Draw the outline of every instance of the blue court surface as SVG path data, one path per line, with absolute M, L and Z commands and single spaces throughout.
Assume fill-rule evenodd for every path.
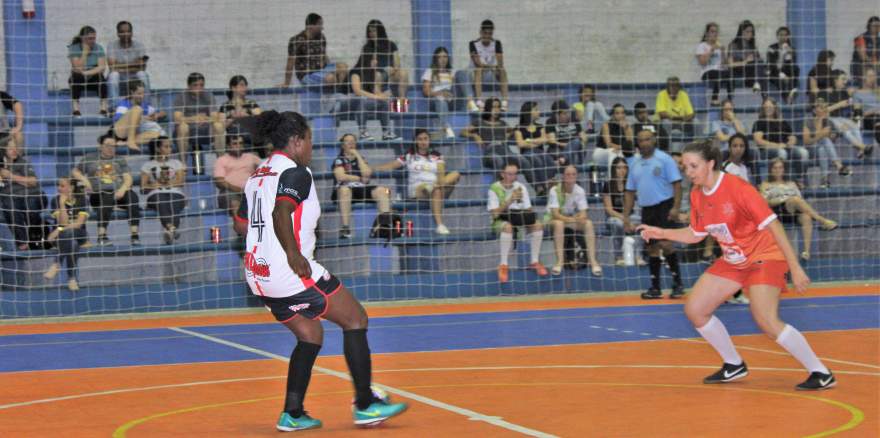
M 373 353 L 457 350 L 571 344 L 582 344 L 698 337 L 684 315 L 681 304 L 593 308 L 575 308 L 550 310 L 387 317 L 371 319 L 369 333 Z M 48 370 L 264 359 L 264 356 L 164 328 L 54 334 L 0 336 L 0 372 Z M 833 297 L 788 299 L 781 302 L 780 313 L 784 320 L 803 331 L 866 329 L 880 328 L 880 296 L 843 296 Z M 296 339 L 286 328 L 277 323 L 186 327 L 191 331 L 287 357 Z M 717 313 L 733 336 L 759 333 L 746 306 L 723 305 Z M 325 343 L 321 355 L 338 355 L 342 353 L 341 337 L 338 327 L 326 322 Z

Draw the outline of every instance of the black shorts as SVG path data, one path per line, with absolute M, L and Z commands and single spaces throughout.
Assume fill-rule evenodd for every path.
M 677 228 L 680 226 L 676 222 L 669 220 L 668 215 L 674 204 L 674 198 L 670 198 L 658 204 L 650 206 L 642 207 L 641 212 L 642 224 L 663 228 Z
M 510 223 L 513 227 L 530 226 L 536 223 L 537 217 L 533 211 L 519 210 L 510 210 L 507 212 L 503 213 L 498 216 L 499 220 Z
M 317 319 L 324 315 L 329 308 L 329 298 L 341 289 L 342 284 L 334 275 L 328 272 L 311 287 L 294 295 L 280 298 L 266 297 L 260 297 L 265 306 L 271 311 L 276 320 L 283 323 L 288 321 L 299 315 L 312 319 Z
M 377 187 L 373 185 L 368 185 L 366 186 L 359 186 L 349 187 L 352 192 L 352 203 L 361 202 L 375 202 L 372 198 L 372 191 Z M 338 201 L 338 196 L 337 194 L 339 187 L 336 187 L 333 192 L 331 198 L 332 201 Z

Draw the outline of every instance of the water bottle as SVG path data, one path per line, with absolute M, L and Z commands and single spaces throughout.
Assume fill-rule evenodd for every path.
M 630 236 L 625 236 L 623 240 L 623 254 L 624 264 L 627 266 L 631 266 L 635 265 L 635 239 Z

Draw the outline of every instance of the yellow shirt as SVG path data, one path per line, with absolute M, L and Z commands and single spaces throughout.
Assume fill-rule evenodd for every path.
M 675 100 L 671 99 L 666 89 L 663 89 L 658 93 L 655 104 L 655 120 L 659 120 L 659 114 L 662 112 L 666 112 L 672 115 L 679 116 L 688 116 L 694 114 L 694 111 L 687 93 L 683 90 L 679 90 Z

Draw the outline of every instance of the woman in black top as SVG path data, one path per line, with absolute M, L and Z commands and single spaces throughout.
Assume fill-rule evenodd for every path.
M 769 80 L 786 98 L 786 103 L 792 104 L 797 92 L 797 85 L 799 81 L 800 70 L 797 64 L 797 56 L 796 51 L 791 42 L 791 33 L 788 27 L 782 26 L 776 31 L 777 42 L 770 45 L 767 51 L 767 68 Z
M 383 140 L 399 140 L 398 136 L 390 130 L 389 124 L 388 103 L 392 93 L 387 88 L 387 75 L 384 70 L 378 67 L 379 54 L 361 53 L 358 61 L 349 74 L 350 93 L 355 95 L 341 103 L 339 112 L 343 114 L 355 113 L 360 130 L 360 141 L 374 140 L 368 133 L 366 123 L 369 115 L 379 119 L 383 130 Z
M 835 57 L 835 52 L 826 49 L 819 52 L 817 56 L 817 61 L 815 65 L 808 74 L 808 90 L 811 103 L 821 96 L 821 92 L 828 92 L 832 90 L 833 86 L 833 64 Z
M 858 124 L 853 121 L 854 114 L 852 97 L 854 90 L 847 87 L 848 78 L 846 74 L 843 70 L 834 70 L 832 74 L 834 78 L 832 91 L 821 94 L 828 106 L 827 110 L 829 118 L 836 132 L 842 134 L 847 140 L 852 145 L 857 149 L 857 157 L 861 159 L 872 153 L 874 147 L 868 147 L 864 144 L 861 130 Z
M 331 198 L 338 203 L 341 216 L 340 238 L 345 239 L 352 237 L 350 222 L 352 206 L 352 202 L 376 202 L 379 213 L 390 211 L 391 190 L 387 187 L 370 184 L 370 180 L 373 172 L 367 162 L 357 150 L 357 140 L 353 134 L 344 134 L 340 140 L 340 151 L 332 165 L 332 170 L 336 184 Z
M 631 157 L 634 153 L 633 139 L 634 133 L 626 117 L 625 107 L 621 104 L 617 103 L 612 108 L 610 120 L 602 126 L 602 131 L 597 146 L 599 148 L 605 148 L 611 150 L 613 155 L 622 155 L 626 157 Z
M 866 68 L 870 67 L 875 69 L 880 68 L 880 17 L 876 16 L 869 17 L 866 27 L 866 31 L 855 38 L 853 42 L 854 48 L 851 63 L 851 73 L 857 84 L 862 85 L 862 81 L 864 74 Z
M 368 22 L 366 29 L 366 42 L 362 49 L 362 53 L 377 56 L 378 63 L 377 67 L 383 70 L 390 79 L 391 82 L 397 85 L 398 92 L 397 97 L 406 98 L 406 91 L 408 84 L 408 75 L 406 70 L 401 68 L 397 45 L 389 39 L 385 28 L 383 24 L 380 20 L 374 19 Z
M 511 151 L 508 145 L 508 139 L 513 131 L 501 117 L 501 100 L 493 97 L 485 100 L 484 109 L 480 118 L 475 120 L 461 131 L 461 135 L 474 141 L 483 151 L 482 163 L 484 167 L 496 170 L 501 170 L 509 163 L 516 163 L 520 170 L 524 168 L 524 163 L 520 154 Z
M 523 172 L 527 180 L 533 185 L 537 196 L 544 196 L 549 188 L 550 179 L 556 173 L 557 167 L 552 155 L 545 151 L 545 146 L 550 143 L 542 124 L 536 122 L 540 114 L 537 102 L 529 101 L 521 106 L 519 124 L 514 133 L 515 140 L 520 149 L 522 160 L 528 162 Z
M 806 164 L 810 154 L 807 149 L 796 145 L 797 139 L 789 123 L 783 118 L 776 102 L 771 98 L 766 98 L 762 104 L 758 119 L 754 123 L 752 129 L 752 135 L 758 147 L 760 160 L 771 160 L 779 157 L 786 162 L 788 174 L 800 185 L 805 185 L 805 178 Z M 757 182 L 759 176 L 756 173 L 755 177 Z
M 745 86 L 752 87 L 754 92 L 761 92 L 762 96 L 766 97 L 766 67 L 757 48 L 754 26 L 748 19 L 739 24 L 736 36 L 728 46 L 728 66 L 731 71 L 731 75 L 734 81 L 739 78 L 744 79 Z
M 621 157 L 616 157 L 612 162 L 611 167 L 612 171 L 611 176 L 604 184 L 602 191 L 602 197 L 604 208 L 606 215 L 606 228 L 613 240 L 613 249 L 616 265 L 623 265 L 624 261 L 622 257 L 622 244 L 625 233 L 624 226 L 624 199 L 625 187 L 629 169 L 625 158 Z M 631 222 L 636 223 L 640 220 L 637 216 L 632 215 Z M 639 265 L 644 263 L 639 256 Z
M 58 274 L 61 264 L 66 264 L 69 291 L 75 292 L 79 290 L 77 279 L 77 259 L 81 248 L 88 243 L 86 224 L 89 215 L 85 197 L 78 189 L 74 189 L 71 178 L 63 177 L 58 180 L 57 186 L 58 194 L 52 201 L 51 205 L 52 215 L 56 221 L 57 227 L 47 237 L 47 241 L 57 241 L 58 251 L 58 261 L 52 264 L 44 274 L 44 278 L 51 280 Z
M 39 247 L 44 236 L 43 225 L 41 214 L 46 204 L 46 199 L 41 189 L 34 168 L 22 154 L 22 150 L 13 137 L 5 137 L 6 144 L 0 148 L 0 217 L 9 227 L 16 241 L 17 249 L 22 250 Z

